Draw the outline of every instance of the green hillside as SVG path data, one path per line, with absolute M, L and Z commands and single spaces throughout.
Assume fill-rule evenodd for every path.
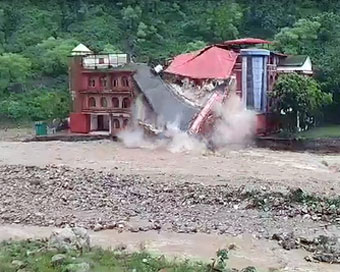
M 67 116 L 69 109 L 69 97 L 67 93 L 67 57 L 71 49 L 81 41 L 95 51 L 122 51 L 131 54 L 135 60 L 156 63 L 180 53 L 200 48 L 206 44 L 247 36 L 276 40 L 275 49 L 288 53 L 310 55 L 315 65 L 316 77 L 325 92 L 334 93 L 334 103 L 324 110 L 323 121 L 339 121 L 340 111 L 339 78 L 340 66 L 340 2 L 331 0 L 284 0 L 280 1 L 262 0 L 216 0 L 212 1 L 206 0 L 144 0 L 1 0 L 0 5 L 0 112 L 1 120 L 18 120 L 23 119 L 36 120 Z

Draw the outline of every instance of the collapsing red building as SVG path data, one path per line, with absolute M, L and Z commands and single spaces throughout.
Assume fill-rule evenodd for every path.
M 218 44 L 210 46 L 198 51 L 177 56 L 166 70 L 168 80 L 179 83 L 184 79 L 191 81 L 192 85 L 201 87 L 210 82 L 227 80 L 232 77 L 236 78 L 236 93 L 241 97 L 245 108 L 256 112 L 257 116 L 257 134 L 265 134 L 271 132 L 276 129 L 277 125 L 271 113 L 268 95 L 272 90 L 275 82 L 280 73 L 295 72 L 306 74 L 312 74 L 312 66 L 310 60 L 307 56 L 288 56 L 276 53 L 266 49 L 251 48 L 256 45 L 261 44 L 270 44 L 271 42 L 259 39 L 248 38 L 238 40 L 228 41 L 222 44 Z
M 73 111 L 70 117 L 70 128 L 73 133 L 104 133 L 115 135 L 134 121 L 135 123 L 154 130 L 164 130 L 168 124 L 175 124 L 181 131 L 188 131 L 193 134 L 201 134 L 211 126 L 206 124 L 214 121 L 210 118 L 215 104 L 224 102 L 232 83 L 236 86 L 236 92 L 242 99 L 245 108 L 255 111 L 257 115 L 257 133 L 266 133 L 273 130 L 274 125 L 272 121 L 268 96 L 279 74 L 293 71 L 308 74 L 312 73 L 310 58 L 303 56 L 293 57 L 275 53 L 265 49 L 249 48 L 259 44 L 269 44 L 270 42 L 257 39 L 242 39 L 209 46 L 201 50 L 177 56 L 167 68 L 161 77 L 145 64 L 130 63 L 126 54 L 93 54 L 86 46 L 80 45 L 73 50 L 70 65 L 70 89 L 73 101 Z

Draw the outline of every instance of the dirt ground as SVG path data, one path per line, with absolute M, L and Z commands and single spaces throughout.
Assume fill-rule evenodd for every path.
M 192 152 L 180 153 L 172 153 L 163 149 L 152 150 L 138 149 L 130 149 L 123 147 L 120 143 L 109 141 L 87 142 L 57 142 L 0 142 L 0 164 L 17 164 L 43 166 L 52 164 L 112 171 L 116 173 L 133 175 L 137 174 L 163 180 L 174 179 L 182 179 L 189 182 L 199 182 L 205 184 L 226 184 L 238 186 L 243 185 L 256 188 L 268 187 L 266 189 L 276 191 L 299 187 L 308 192 L 313 192 L 326 195 L 340 194 L 340 156 L 334 155 L 324 155 L 305 153 L 296 153 L 253 148 L 243 149 L 225 150 L 214 154 L 210 153 L 196 153 Z
M 20 141 L 33 136 L 35 135 L 34 129 L 32 124 L 31 128 L 26 125 L 22 127 L 14 128 L 11 127 L 11 128 L 6 127 L 6 125 L 0 125 L 0 141 Z

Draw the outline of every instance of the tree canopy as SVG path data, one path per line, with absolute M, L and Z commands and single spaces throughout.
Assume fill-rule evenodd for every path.
M 67 90 L 67 57 L 72 47 L 81 42 L 96 52 L 105 52 L 112 51 L 129 53 L 135 60 L 156 63 L 167 59 L 177 54 L 197 49 L 211 43 L 215 43 L 230 39 L 246 37 L 257 37 L 275 41 L 274 49 L 285 53 L 304 54 L 311 56 L 316 73 L 316 78 L 323 92 L 330 92 L 334 94 L 334 102 L 326 111 L 325 116 L 334 122 L 340 114 L 340 58 L 338 53 L 340 45 L 340 2 L 327 0 L 285 0 L 281 1 L 261 0 L 151 0 L 145 1 L 131 0 L 3 0 L 0 3 L 0 95 L 18 96 L 19 91 L 26 92 L 27 97 L 35 90 L 43 96 L 48 92 L 55 92 L 62 97 Z
M 294 73 L 283 75 L 281 75 L 275 84 L 273 92 L 271 94 L 272 99 L 274 99 L 274 111 L 287 117 L 285 130 L 294 131 L 296 128 L 296 122 L 299 118 L 300 126 L 304 128 L 314 124 L 314 119 L 320 112 L 322 108 L 332 102 L 332 98 L 331 94 L 327 94 L 322 92 L 318 83 L 314 79 Z

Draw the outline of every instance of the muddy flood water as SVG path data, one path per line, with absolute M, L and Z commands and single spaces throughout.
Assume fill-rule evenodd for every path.
M 12 238 L 17 239 L 48 237 L 55 227 L 53 221 L 59 220 L 57 212 L 65 211 L 75 223 L 79 214 L 89 214 L 97 211 L 74 203 L 75 200 L 69 205 L 56 203 L 56 217 L 48 217 L 53 212 L 48 205 L 40 201 L 41 207 L 32 200 L 32 220 L 27 224 L 20 213 L 12 203 L 15 198 L 20 202 L 20 194 L 27 196 L 33 190 L 29 186 L 29 179 L 36 178 L 39 169 L 21 169 L 19 165 L 41 167 L 42 176 L 49 180 L 59 178 L 55 171 L 45 167 L 60 167 L 65 166 L 78 171 L 65 170 L 68 176 L 64 178 L 69 183 L 73 181 L 73 176 L 83 169 L 90 169 L 95 172 L 86 172 L 85 180 L 95 173 L 109 172 L 123 176 L 133 181 L 134 175 L 139 177 L 132 194 L 127 186 L 117 189 L 121 195 L 111 194 L 117 198 L 126 195 L 126 202 L 121 202 L 117 207 L 126 213 L 126 205 L 138 205 L 138 199 L 134 199 L 137 191 L 140 198 L 152 193 L 147 191 L 148 180 L 155 187 L 158 181 L 161 189 L 168 184 L 172 191 L 177 183 L 197 184 L 204 194 L 210 194 L 212 186 L 223 185 L 238 188 L 242 186 L 266 192 L 286 192 L 290 189 L 300 188 L 306 192 L 329 197 L 337 196 L 340 192 L 340 156 L 285 152 L 254 148 L 230 149 L 214 153 L 208 152 L 194 152 L 172 153 L 164 149 L 144 149 L 123 147 L 120 143 L 108 141 L 86 142 L 11 142 L 1 141 L 0 146 L 0 165 L 5 169 L 9 169 L 10 174 L 1 173 L 2 186 L 6 187 L 13 175 L 13 184 L 7 188 L 0 189 L 0 194 L 8 199 L 1 198 L 0 212 L 6 215 L 0 218 L 0 240 Z M 130 251 L 138 250 L 142 247 L 156 254 L 164 254 L 170 257 L 187 257 L 207 261 L 214 257 L 217 249 L 235 244 L 235 249 L 230 252 L 230 267 L 241 268 L 248 266 L 255 266 L 261 271 L 320 271 L 331 272 L 340 271 L 340 265 L 306 262 L 303 257 L 311 254 L 301 249 L 285 250 L 275 241 L 254 234 L 246 225 L 235 235 L 227 231 L 223 234 L 212 232 L 183 233 L 165 227 L 158 231 L 152 230 L 137 232 L 126 229 L 121 233 L 116 230 L 90 231 L 93 244 L 104 247 L 113 248 L 122 243 L 126 244 Z M 242 214 L 240 223 L 249 221 L 264 228 L 268 225 L 268 233 L 273 234 L 277 226 L 302 233 L 305 227 L 309 234 L 325 234 L 340 235 L 340 227 L 332 224 L 325 229 L 325 222 L 318 222 L 306 217 L 290 218 L 264 213 L 260 211 L 248 211 L 240 207 L 219 206 L 203 202 L 189 208 L 200 214 L 213 213 L 215 221 L 236 221 L 238 213 Z M 154 218 L 158 211 L 154 208 L 130 217 L 137 220 L 141 218 L 147 219 Z M 45 190 L 42 186 L 37 192 L 35 197 L 42 199 Z M 99 212 L 106 216 L 112 210 L 103 208 L 101 203 Z M 160 216 L 164 222 L 173 222 L 167 219 L 166 212 Z M 101 173 L 95 180 L 108 177 Z M 187 220 L 188 215 L 181 215 L 177 217 Z M 81 186 L 83 183 L 77 181 L 74 186 Z M 15 216 L 16 220 L 11 220 L 8 214 Z M 181 196 L 174 192 L 177 201 Z M 141 180 L 145 180 L 146 185 L 141 186 Z M 206 191 L 202 191 L 205 186 L 210 188 Z M 196 220 L 204 220 L 199 215 Z M 26 176 L 21 180 L 20 173 Z M 23 186 L 19 191 L 20 181 Z M 147 202 L 149 206 L 156 203 Z M 44 180 L 39 180 L 43 186 Z M 208 199 L 208 195 L 201 198 Z M 144 202 L 139 202 L 142 207 Z
M 208 184 L 220 184 L 227 183 L 232 185 L 267 186 L 276 190 L 285 187 L 302 188 L 306 191 L 331 194 L 340 193 L 339 181 L 340 177 L 340 156 L 334 155 L 322 155 L 307 153 L 299 153 L 250 148 L 225 150 L 212 154 L 208 152 L 200 152 L 172 153 L 163 149 L 150 150 L 134 148 L 125 148 L 121 144 L 109 141 L 87 142 L 32 142 L 28 143 L 16 142 L 0 142 L 0 164 L 17 164 L 41 166 L 53 164 L 112 171 L 116 173 L 146 175 L 162 178 L 167 177 L 185 178 L 187 181 Z

